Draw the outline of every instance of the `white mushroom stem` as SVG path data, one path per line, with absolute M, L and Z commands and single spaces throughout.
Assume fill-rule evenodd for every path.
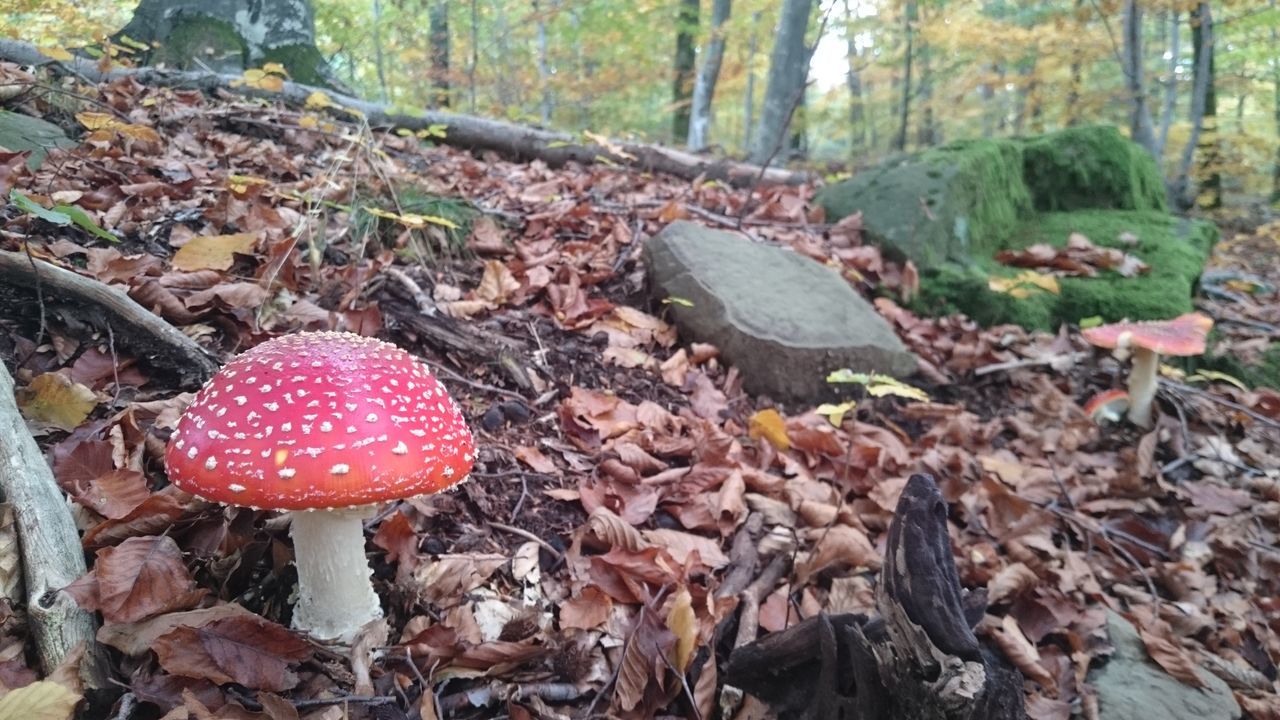
M 364 624 L 382 616 L 380 604 L 371 582 L 371 571 L 366 558 L 362 519 L 370 515 L 370 508 L 300 511 L 292 513 L 291 531 L 299 580 L 299 596 L 293 612 L 293 627 L 316 638 L 349 643 Z
M 1147 348 L 1135 347 L 1133 351 L 1133 361 L 1128 386 L 1130 405 L 1128 416 L 1129 420 L 1141 428 L 1149 428 L 1153 425 L 1152 409 L 1157 387 L 1159 360 L 1159 354 Z

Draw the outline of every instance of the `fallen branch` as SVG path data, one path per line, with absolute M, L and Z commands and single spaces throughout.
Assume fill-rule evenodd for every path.
M 46 314 L 69 320 L 68 327 L 80 327 L 110 335 L 117 346 L 124 348 L 146 365 L 174 376 L 182 387 L 199 387 L 219 369 L 219 363 L 197 343 L 136 302 L 121 290 L 22 253 L 0 251 L 0 313 L 15 317 L 23 316 L 35 306 Z
M 0 40 L 0 58 L 26 65 L 47 66 L 56 71 L 69 72 L 94 83 L 129 76 L 141 84 L 198 89 L 208 91 L 219 90 L 276 99 L 301 107 L 313 92 L 324 92 L 334 104 L 361 113 L 371 125 L 421 130 L 440 125 L 448 127 L 444 143 L 465 149 L 494 151 L 513 158 L 542 160 L 554 168 L 572 162 L 591 164 L 603 161 L 690 179 L 704 177 L 743 187 L 764 184 L 798 184 L 811 179 L 807 173 L 765 168 L 723 158 L 700 155 L 658 145 L 605 140 L 583 144 L 575 136 L 492 119 L 428 110 L 413 116 L 391 112 L 386 106 L 287 80 L 280 92 L 268 92 L 230 83 L 240 77 L 209 72 L 182 72 L 149 68 L 117 68 L 102 72 L 92 60 L 80 58 L 59 62 L 42 54 L 35 46 L 17 41 Z M 335 109 L 335 116 L 350 120 L 350 114 Z
M 85 651 L 81 664 L 81 675 L 90 688 L 106 687 L 107 665 L 95 638 L 96 622 L 91 614 L 81 609 L 70 596 L 58 591 L 86 573 L 86 567 L 81 542 L 66 500 L 40 450 L 28 430 L 14 400 L 15 384 L 4 364 L 0 362 L 0 455 L 6 459 L 0 465 L 0 494 L 14 509 L 25 581 L 28 619 L 42 669 L 48 674 L 59 666 L 67 655 L 83 644 Z

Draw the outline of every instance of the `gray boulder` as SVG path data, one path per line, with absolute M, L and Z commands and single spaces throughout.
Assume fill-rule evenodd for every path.
M 668 306 L 680 331 L 689 340 L 716 344 L 726 360 L 740 369 L 747 391 L 789 401 L 812 402 L 826 395 L 828 372 L 845 367 L 864 372 L 876 371 L 904 378 L 917 370 L 916 358 L 907 350 L 883 318 L 838 273 L 813 260 L 786 249 L 755 243 L 731 233 L 708 229 L 690 222 L 676 221 L 646 243 L 643 253 L 655 299 L 680 298 L 692 306 L 673 301 Z
M 0 110 L 0 149 L 16 152 L 29 151 L 28 167 L 33 170 L 39 167 L 50 149 L 74 147 L 80 143 L 68 138 L 59 126 L 40 119 L 22 114 Z
M 1207 687 L 1199 689 L 1186 685 L 1167 673 L 1150 659 L 1136 629 L 1118 613 L 1108 611 L 1108 630 L 1115 652 L 1104 665 L 1090 673 L 1090 681 L 1096 689 L 1101 720 L 1147 720 L 1152 717 L 1161 720 L 1234 720 L 1241 716 L 1241 711 L 1225 681 L 1201 670 L 1197 672 Z

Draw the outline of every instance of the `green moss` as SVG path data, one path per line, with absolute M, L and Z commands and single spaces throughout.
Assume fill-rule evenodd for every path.
M 818 198 L 831 222 L 862 211 L 867 237 L 883 246 L 891 258 L 911 257 L 920 268 L 933 268 L 949 261 L 967 263 L 972 253 L 985 254 L 998 249 L 1014 226 L 1030 214 L 1033 204 L 1021 177 L 1023 162 L 1019 143 L 1008 140 L 980 140 L 953 144 L 912 156 L 897 158 L 821 191 Z
M 1084 209 L 1167 210 L 1164 182 L 1158 164 L 1144 149 L 1124 137 L 1113 126 L 1090 126 L 1063 130 L 1023 141 L 1024 177 L 1038 210 L 1053 211 Z
M 1030 328 L 1052 330 L 1061 324 L 1078 322 L 1081 318 L 1099 316 L 1106 321 L 1160 319 L 1191 311 L 1193 288 L 1216 237 L 1216 228 L 1209 223 L 1184 221 L 1156 211 L 1080 211 L 1068 213 L 1048 213 L 1020 224 L 1008 238 L 1009 247 L 1020 248 L 1041 242 L 1062 247 L 1072 232 L 1082 233 L 1098 246 L 1119 248 L 1140 258 L 1152 268 L 1148 273 L 1128 278 L 1107 270 L 1092 278 L 1070 277 L 1059 279 L 1060 295 L 1040 291 L 1023 300 L 987 289 L 989 276 L 1014 276 L 1021 270 L 1005 266 L 984 258 L 971 268 L 946 267 L 922 276 L 921 297 L 916 308 L 929 313 L 962 311 L 984 325 L 1014 323 Z M 1138 238 L 1133 246 L 1119 239 L 1128 233 Z
M 1193 370 L 1201 367 L 1226 373 L 1241 380 L 1252 388 L 1263 387 L 1280 390 L 1280 343 L 1272 343 L 1264 352 L 1255 363 L 1245 364 L 1235 356 L 1223 355 L 1200 358 Z M 1210 347 L 1214 345 L 1216 331 L 1210 335 Z
M 154 60 L 173 68 L 184 70 L 210 68 L 220 72 L 237 73 L 244 69 L 247 50 L 245 43 L 233 26 L 228 23 L 201 15 L 193 15 L 177 22 L 164 42 L 157 50 Z
M 321 87 L 330 87 L 329 79 L 323 71 L 326 60 L 314 45 L 298 44 L 263 49 L 264 56 L 261 64 L 276 63 L 283 65 L 289 74 L 290 79 L 300 83 Z

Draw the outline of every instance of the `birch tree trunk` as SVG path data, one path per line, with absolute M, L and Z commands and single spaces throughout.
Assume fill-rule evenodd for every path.
M 1126 0 L 1123 15 L 1123 68 L 1131 103 L 1130 122 L 1131 138 L 1149 152 L 1159 164 L 1161 159 L 1157 147 L 1144 79 L 1142 44 L 1142 9 L 1137 0 Z
M 901 85 L 901 95 L 899 109 L 899 127 L 893 143 L 893 149 L 900 151 L 905 151 L 910 117 L 910 101 L 912 90 L 913 24 L 917 14 L 917 6 L 915 0 L 908 0 L 903 19 L 905 43 L 903 79 Z
M 688 137 L 690 124 L 691 106 L 696 58 L 695 41 L 699 23 L 700 5 L 699 0 L 680 0 L 678 15 L 672 92 L 673 122 L 673 144 Z
M 752 163 L 764 165 L 778 152 L 786 138 L 792 114 L 803 95 L 808 74 L 810 54 L 804 41 L 814 0 L 783 0 L 781 11 L 771 55 L 769 73 L 761 115 L 750 154 Z
M 711 121 L 714 95 L 723 59 L 726 42 L 724 27 L 731 14 L 731 0 L 714 0 L 711 21 L 711 37 L 704 55 L 704 59 L 696 78 L 694 86 L 687 138 L 687 145 L 690 150 L 697 151 L 704 150 L 709 143 L 709 132 Z

